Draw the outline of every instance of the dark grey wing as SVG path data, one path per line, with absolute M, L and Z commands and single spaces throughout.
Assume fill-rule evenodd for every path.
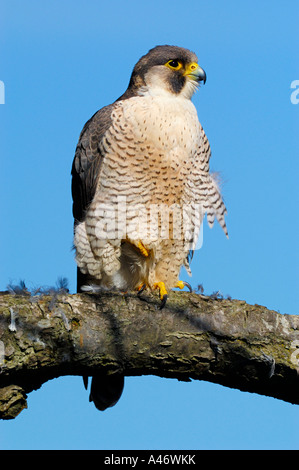
M 113 104 L 103 108 L 93 115 L 91 119 L 86 123 L 80 135 L 76 149 L 72 167 L 72 188 L 74 224 L 84 220 L 86 212 L 95 195 L 96 187 L 100 172 L 101 165 L 104 157 L 101 154 L 99 145 L 105 133 L 111 125 L 111 113 L 114 105 Z M 124 385 L 124 378 L 123 374 L 114 374 L 108 377 L 104 374 L 98 374 L 93 377 L 91 386 L 90 399 L 99 410 L 104 410 L 109 407 L 114 405 L 119 399 L 122 393 Z M 77 268 L 77 291 L 80 292 L 80 287 L 89 281 L 88 277 L 80 272 L 79 268 Z M 84 376 L 84 383 L 87 385 L 88 378 Z
M 111 113 L 114 105 L 112 104 L 101 109 L 93 115 L 91 119 L 86 123 L 80 135 L 76 149 L 72 167 L 72 187 L 73 209 L 73 215 L 76 223 L 84 220 L 86 211 L 94 196 L 97 182 L 103 157 L 100 152 L 99 145 L 105 133 L 111 125 Z
M 95 195 L 97 181 L 100 173 L 100 168 L 103 160 L 103 156 L 100 151 L 100 143 L 105 133 L 111 125 L 111 113 L 114 105 L 112 104 L 101 109 L 92 116 L 90 120 L 86 123 L 80 135 L 76 149 L 71 172 L 72 176 L 72 189 L 73 207 L 74 225 L 84 220 L 86 212 Z M 81 286 L 86 284 L 90 279 L 85 275 L 77 268 L 77 292 L 80 292 Z

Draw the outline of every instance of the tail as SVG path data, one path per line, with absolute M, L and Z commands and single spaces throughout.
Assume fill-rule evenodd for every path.
M 205 211 L 207 214 L 207 218 L 209 226 L 213 227 L 215 216 L 228 239 L 228 233 L 225 221 L 225 216 L 227 213 L 226 207 L 221 196 L 219 186 L 217 180 L 217 174 L 211 174 L 208 176 L 207 187 L 207 197 Z
M 98 373 L 92 377 L 91 388 L 90 392 L 89 401 L 94 403 L 95 406 L 98 410 L 103 411 L 110 407 L 112 407 L 117 403 L 121 396 L 123 391 L 124 385 L 124 374 L 116 373 L 108 375 L 103 373 Z M 88 378 L 83 377 L 85 388 L 87 388 Z
M 113 406 L 117 403 L 121 396 L 123 391 L 124 385 L 124 375 L 120 373 L 108 374 L 100 372 L 95 374 L 92 378 L 90 394 L 89 401 L 94 403 L 95 406 L 98 410 L 103 411 L 108 408 Z M 81 287 L 86 284 L 88 284 L 88 277 L 80 272 L 79 267 L 77 270 L 77 292 L 82 292 Z M 87 389 L 88 383 L 88 377 L 83 375 L 83 380 L 85 388 Z

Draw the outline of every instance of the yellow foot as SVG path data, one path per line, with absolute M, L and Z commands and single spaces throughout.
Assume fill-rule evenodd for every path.
M 144 246 L 142 242 L 139 242 L 137 246 L 140 251 L 141 252 L 143 256 L 147 257 L 149 256 L 149 252 L 147 250 Z
M 161 302 L 160 309 L 164 308 L 165 304 L 166 306 L 167 296 L 168 298 L 167 290 L 166 290 L 164 282 L 158 282 L 153 285 L 154 289 L 156 289 L 158 288 L 159 290 Z
M 177 288 L 184 289 L 184 287 L 188 287 L 189 291 L 192 292 L 192 288 L 190 284 L 184 281 L 180 281 L 180 279 L 175 286 Z

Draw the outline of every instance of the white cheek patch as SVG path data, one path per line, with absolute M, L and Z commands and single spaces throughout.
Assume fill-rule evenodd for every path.
M 153 67 L 145 76 L 146 89 L 148 94 L 152 96 L 162 96 L 169 97 L 173 95 L 173 93 L 170 88 L 167 76 L 167 71 L 165 71 L 159 67 Z
M 180 95 L 183 95 L 185 98 L 190 99 L 192 99 L 191 98 L 199 86 L 198 82 L 188 79 L 187 78 L 186 83 L 181 92 Z
M 146 73 L 144 78 L 146 86 L 139 88 L 139 95 L 145 96 L 149 95 L 153 97 L 157 96 L 166 97 L 183 97 L 190 100 L 192 96 L 198 87 L 198 83 L 195 81 L 187 78 L 186 82 L 182 89 L 179 93 L 174 93 L 170 85 L 169 80 L 169 71 L 166 67 L 162 66 L 158 66 L 152 68 Z

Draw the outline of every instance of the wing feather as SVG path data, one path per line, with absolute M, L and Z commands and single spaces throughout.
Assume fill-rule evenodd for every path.
M 105 133 L 109 128 L 111 124 L 111 113 L 115 104 L 111 104 L 101 109 L 92 116 L 90 120 L 86 123 L 80 135 L 76 149 L 71 172 L 72 176 L 73 215 L 75 220 L 75 224 L 84 220 L 85 214 L 88 207 L 92 201 L 95 194 L 97 182 L 100 174 L 101 163 L 104 157 L 100 151 L 100 143 Z
M 94 197 L 98 179 L 100 176 L 100 170 L 104 155 L 101 154 L 100 147 L 100 143 L 104 135 L 111 125 L 111 114 L 114 104 L 111 104 L 97 111 L 85 125 L 80 135 L 76 149 L 71 172 L 72 178 L 72 190 L 73 206 L 74 226 L 85 219 L 85 215 L 88 208 Z M 88 282 L 88 277 L 77 268 L 77 291 L 80 292 L 81 286 Z

